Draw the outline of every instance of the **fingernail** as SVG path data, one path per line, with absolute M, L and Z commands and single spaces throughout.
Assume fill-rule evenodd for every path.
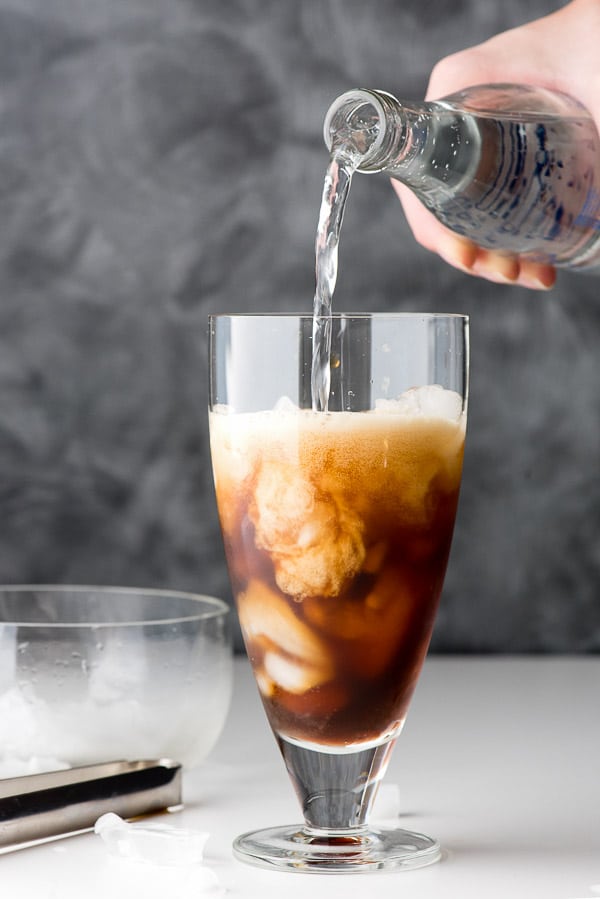
M 520 285 L 530 289 L 541 291 L 547 291 L 553 288 L 556 280 L 556 272 L 552 269 L 550 270 L 534 274 L 529 273 L 520 275 L 518 282 Z
M 474 273 L 491 281 L 502 284 L 512 284 L 516 283 L 520 272 L 519 262 L 515 257 L 502 255 L 495 252 L 480 250 L 473 266 Z
M 473 273 L 473 266 L 477 258 L 477 247 L 469 241 L 449 234 L 448 237 L 438 246 L 437 251 L 441 258 L 450 265 L 466 273 Z

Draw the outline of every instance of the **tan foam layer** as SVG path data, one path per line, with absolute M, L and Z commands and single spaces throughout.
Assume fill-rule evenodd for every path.
M 324 415 L 305 410 L 233 414 L 215 412 L 211 413 L 211 443 L 216 485 L 224 531 L 234 531 L 241 508 L 255 527 L 257 548 L 267 550 L 273 561 L 279 588 L 286 594 L 296 596 L 335 596 L 368 562 L 376 536 L 376 519 L 392 515 L 407 526 L 426 527 L 430 513 L 429 493 L 433 489 L 452 492 L 459 483 L 464 439 L 464 418 L 460 413 L 456 420 L 386 409 L 384 413 L 332 413 Z

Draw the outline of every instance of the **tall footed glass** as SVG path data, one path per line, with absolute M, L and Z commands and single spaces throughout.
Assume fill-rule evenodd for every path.
M 299 871 L 339 873 L 422 866 L 440 859 L 440 844 L 425 835 L 369 826 L 369 811 L 401 730 L 428 646 L 449 553 L 460 484 L 466 421 L 468 373 L 468 322 L 465 316 L 424 314 L 338 314 L 331 321 L 330 385 L 328 411 L 314 411 L 311 386 L 313 319 L 311 315 L 218 315 L 210 318 L 210 439 L 217 500 L 230 576 L 246 647 L 268 719 L 302 808 L 305 823 L 271 828 L 237 837 L 233 849 L 239 858 L 259 865 Z

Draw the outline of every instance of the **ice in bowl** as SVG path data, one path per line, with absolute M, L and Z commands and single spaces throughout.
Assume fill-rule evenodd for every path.
M 172 758 L 188 768 L 198 765 L 209 753 L 221 733 L 230 704 L 233 666 L 227 603 L 213 597 L 177 591 L 98 587 L 25 585 L 0 587 L 0 776 L 8 777 L 115 759 Z

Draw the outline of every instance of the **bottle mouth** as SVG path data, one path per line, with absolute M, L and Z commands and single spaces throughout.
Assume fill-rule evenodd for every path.
M 331 153 L 337 150 L 350 156 L 360 169 L 371 161 L 376 158 L 383 143 L 386 129 L 386 116 L 385 109 L 380 97 L 386 97 L 383 92 L 376 92 L 364 89 L 356 89 L 347 92 L 337 98 L 330 106 L 325 116 L 323 130 L 325 143 Z

